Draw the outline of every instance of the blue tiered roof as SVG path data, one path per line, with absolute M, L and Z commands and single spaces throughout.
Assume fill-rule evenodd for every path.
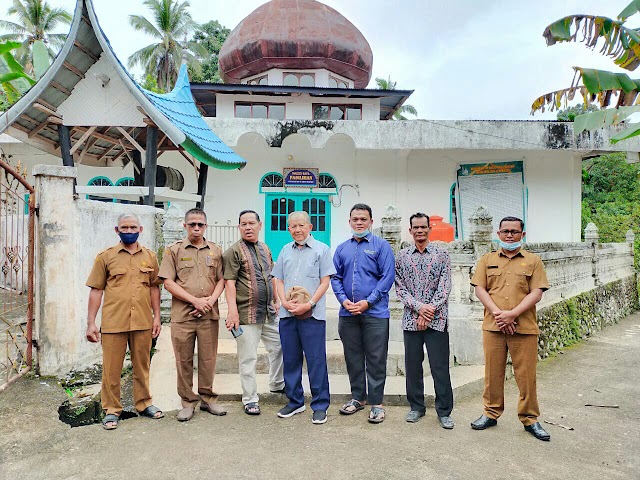
M 142 89 L 152 104 L 186 136 L 186 140 L 181 144 L 183 148 L 201 162 L 216 168 L 229 170 L 243 168 L 247 162 L 223 142 L 208 126 L 197 108 L 191 93 L 186 64 L 182 64 L 174 89 L 170 93 L 160 94 Z

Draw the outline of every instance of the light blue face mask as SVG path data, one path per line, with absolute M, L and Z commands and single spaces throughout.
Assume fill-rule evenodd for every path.
M 500 247 L 508 251 L 513 251 L 521 247 L 523 242 L 522 241 L 510 243 L 500 241 L 499 244 Z
M 356 232 L 356 231 L 352 229 L 352 235 L 356 238 L 363 238 L 367 236 L 370 232 L 369 228 L 362 232 Z

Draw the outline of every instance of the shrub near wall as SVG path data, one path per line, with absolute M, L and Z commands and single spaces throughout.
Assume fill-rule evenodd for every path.
M 579 342 L 606 326 L 614 324 L 638 308 L 638 294 L 636 277 L 632 276 L 602 286 L 541 309 L 538 312 L 538 323 L 540 330 L 538 353 L 540 358 L 545 358 L 567 346 Z

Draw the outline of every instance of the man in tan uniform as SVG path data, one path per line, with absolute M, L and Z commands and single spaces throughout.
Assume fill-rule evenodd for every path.
M 102 424 L 108 430 L 117 428 L 122 406 L 120 396 L 121 373 L 128 344 L 133 368 L 133 391 L 135 407 L 141 415 L 156 419 L 165 416 L 158 408 L 153 406 L 149 388 L 150 351 L 152 340 L 160 334 L 160 297 L 157 259 L 155 253 L 139 244 L 137 240 L 143 229 L 136 214 L 123 214 L 118 217 L 118 224 L 114 229 L 121 239 L 120 243 L 99 253 L 95 261 L 86 285 L 91 288 L 89 296 L 86 338 L 93 343 L 101 341 L 103 354 L 102 389 L 101 396 L 103 409 L 107 412 Z M 95 320 L 104 295 L 100 330 L 96 325 Z
M 538 422 L 539 410 L 536 387 L 537 348 L 539 330 L 536 319 L 536 304 L 541 300 L 543 292 L 549 288 L 545 271 L 540 257 L 521 249 L 522 240 L 526 234 L 523 221 L 515 217 L 505 217 L 500 221 L 498 235 L 500 242 L 500 250 L 486 254 L 479 261 L 471 281 L 475 288 L 476 295 L 485 307 L 483 326 L 483 340 L 485 360 L 484 414 L 470 425 L 474 430 L 481 430 L 494 426 L 504 410 L 504 383 L 507 353 L 511 354 L 515 378 L 520 392 L 518 407 L 518 416 L 526 431 L 543 441 L 550 441 L 550 436 Z
M 218 299 L 224 288 L 221 247 L 205 240 L 204 235 L 207 223 L 206 215 L 203 210 L 195 208 L 186 212 L 184 224 L 188 237 L 171 245 L 165 250 L 159 275 L 164 281 L 164 286 L 173 295 L 171 313 L 171 335 L 176 360 L 177 376 L 177 389 L 182 401 L 182 408 L 177 416 L 177 421 L 187 421 L 192 418 L 197 404 L 201 400 L 200 409 L 215 415 L 224 415 L 228 412 L 216 402 L 218 397 L 213 390 L 218 341 Z M 194 351 L 196 338 L 198 347 L 198 394 L 193 393 L 193 369 Z

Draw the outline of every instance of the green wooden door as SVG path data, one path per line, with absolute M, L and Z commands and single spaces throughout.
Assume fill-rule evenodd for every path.
M 296 194 L 281 193 L 268 193 L 266 197 L 265 211 L 267 216 L 265 220 L 265 240 L 272 252 L 275 261 L 283 246 L 292 240 L 287 227 L 287 216 L 294 211 L 305 211 L 309 214 L 313 227 L 312 234 L 314 238 L 330 246 L 331 205 L 329 201 L 328 195 Z

